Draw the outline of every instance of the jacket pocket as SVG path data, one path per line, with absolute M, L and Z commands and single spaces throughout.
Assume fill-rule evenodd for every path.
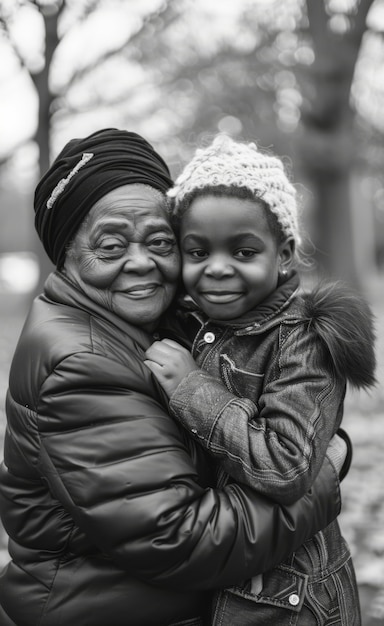
M 309 576 L 284 565 L 281 565 L 263 574 L 263 582 L 261 591 L 257 594 L 252 593 L 250 581 L 243 586 L 233 587 L 227 591 L 257 603 L 269 604 L 299 612 L 303 604 L 307 589 L 308 581 Z
M 249 582 L 218 593 L 212 610 L 212 626 L 232 626 L 236 624 L 244 626 L 315 626 L 320 624 L 338 626 L 361 626 L 361 619 L 358 593 L 354 568 L 349 554 L 338 567 L 332 567 L 330 571 L 319 576 L 302 573 L 289 566 L 281 565 L 263 575 L 263 587 L 259 594 L 252 594 Z
M 306 594 L 308 579 L 307 575 L 284 566 L 279 566 L 274 569 L 263 574 L 263 585 L 259 594 L 252 593 L 250 582 L 246 583 L 242 586 L 237 586 L 218 593 L 213 609 L 212 618 L 212 626 L 232 626 L 236 624 L 243 626 L 291 626 L 297 624 Z
M 227 354 L 224 353 L 219 356 L 220 366 L 220 374 L 230 392 L 240 397 L 246 397 L 251 399 L 258 398 L 261 392 L 264 377 L 264 373 L 246 370 L 247 369 L 238 368 L 235 363 Z
M 312 582 L 308 586 L 307 596 L 305 600 L 304 607 L 308 608 L 311 614 L 316 616 L 317 623 L 332 624 L 339 626 L 361 626 L 361 618 L 358 591 L 354 569 L 351 557 L 349 557 L 337 570 L 332 572 L 327 576 Z M 298 621 L 299 626 L 304 626 L 305 622 Z

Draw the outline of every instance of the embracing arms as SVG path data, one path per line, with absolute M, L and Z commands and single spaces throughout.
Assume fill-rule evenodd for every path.
M 99 355 L 77 354 L 63 361 L 45 382 L 40 394 L 38 424 L 41 446 L 37 469 L 48 485 L 51 493 L 93 545 L 131 575 L 164 585 L 202 589 L 228 585 L 271 568 L 319 530 L 329 524 L 339 514 L 340 502 L 338 479 L 331 462 L 326 461 L 312 490 L 296 503 L 283 507 L 253 492 L 250 488 L 234 485 L 219 490 L 202 487 L 198 471 L 194 466 L 182 431 L 156 400 L 149 373 L 140 383 L 140 367 L 134 378 L 127 367 Z M 130 378 L 132 382 L 131 389 L 125 388 Z M 144 393 L 145 387 L 154 395 Z

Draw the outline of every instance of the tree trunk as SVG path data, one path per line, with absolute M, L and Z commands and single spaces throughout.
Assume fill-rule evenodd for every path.
M 360 273 L 357 262 L 352 204 L 350 195 L 352 187 L 351 181 L 355 165 L 356 144 L 354 140 L 353 115 L 350 105 L 350 93 L 354 70 L 366 25 L 366 17 L 373 0 L 361 0 L 355 15 L 349 16 L 349 28 L 341 34 L 331 30 L 324 2 L 320 0 L 307 0 L 309 27 L 315 54 L 315 60 L 311 68 L 311 93 L 307 96 L 308 108 L 302 111 L 304 133 L 301 144 L 302 162 L 314 193 L 316 208 L 316 237 L 314 242 L 317 248 L 320 273 L 345 280 L 359 287 Z
M 59 42 L 57 30 L 58 19 L 61 11 L 61 8 L 52 13 L 50 12 L 43 14 L 45 26 L 46 39 L 45 56 L 45 64 L 41 72 L 37 73 L 32 76 L 37 91 L 39 104 L 38 113 L 38 123 L 35 138 L 39 151 L 39 171 L 40 177 L 46 172 L 50 164 L 50 155 L 51 107 L 53 100 L 49 85 L 49 76 L 52 59 L 56 48 Z M 39 279 L 34 295 L 42 292 L 44 283 L 48 274 L 55 268 L 47 256 L 40 241 L 36 234 L 34 242 L 35 252 L 37 256 L 40 270 Z

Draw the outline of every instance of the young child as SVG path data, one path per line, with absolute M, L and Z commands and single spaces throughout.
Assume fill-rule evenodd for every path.
M 374 384 L 375 361 L 373 343 L 372 317 L 368 305 L 357 295 L 339 283 L 320 285 L 308 293 L 302 292 L 295 264 L 300 258 L 300 238 L 296 193 L 286 174 L 281 160 L 258 150 L 255 144 L 238 143 L 225 136 L 218 136 L 208 148 L 198 150 L 177 180 L 171 192 L 173 214 L 182 253 L 184 287 L 189 295 L 184 299 L 179 312 L 185 329 L 193 336 L 192 354 L 170 338 L 155 342 L 148 350 L 146 363 L 169 396 L 171 412 L 219 462 L 218 485 L 231 480 L 245 483 L 278 502 L 293 502 L 308 490 L 321 466 L 329 442 L 340 426 L 347 380 L 355 387 L 366 388 Z M 235 588 L 218 593 L 212 615 L 212 625 L 338 625 L 359 626 L 361 622 L 357 587 L 350 553 L 336 521 L 305 544 L 279 567 Z

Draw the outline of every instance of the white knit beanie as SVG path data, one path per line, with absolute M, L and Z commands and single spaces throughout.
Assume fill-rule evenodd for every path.
M 174 199 L 174 214 L 178 215 L 181 203 L 187 194 L 212 186 L 243 187 L 255 194 L 255 198 L 263 200 L 276 217 L 285 235 L 293 237 L 298 246 L 301 241 L 298 222 L 298 208 L 296 198 L 296 191 L 286 175 L 283 164 L 279 158 L 261 153 L 253 142 L 246 144 L 236 142 L 226 135 L 218 135 L 207 148 L 197 150 L 194 156 L 176 180 L 174 186 L 167 192 L 167 196 Z

